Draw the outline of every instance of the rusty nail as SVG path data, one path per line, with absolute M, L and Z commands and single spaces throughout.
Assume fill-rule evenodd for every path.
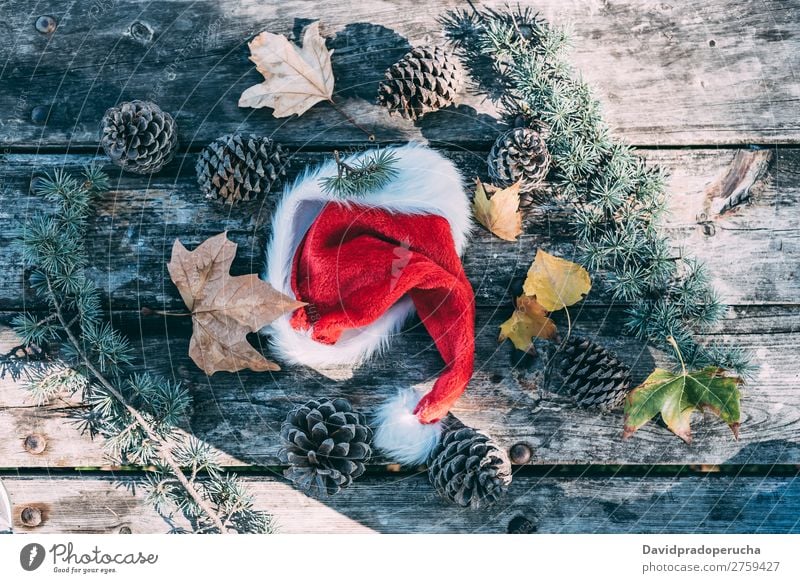
M 43 34 L 49 34 L 55 31 L 57 24 L 56 20 L 52 16 L 48 16 L 44 15 L 37 18 L 35 25 L 37 31 Z
M 132 531 L 130 527 L 126 526 L 122 526 L 119 530 L 119 534 L 132 534 Z
M 26 526 L 31 527 L 35 527 L 40 525 L 42 521 L 42 515 L 41 510 L 35 507 L 30 506 L 24 508 L 21 513 L 20 517 L 22 522 Z
M 513 464 L 520 465 L 528 463 L 533 455 L 530 446 L 525 443 L 517 443 L 510 448 L 509 453 L 510 460 Z
M 27 436 L 24 440 L 23 444 L 26 451 L 31 454 L 35 455 L 40 454 L 45 451 L 47 444 L 46 438 L 42 435 L 37 433 L 34 433 Z

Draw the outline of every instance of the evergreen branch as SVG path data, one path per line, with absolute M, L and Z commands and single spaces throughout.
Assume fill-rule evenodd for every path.
M 63 393 L 80 391 L 87 408 L 81 409 L 79 425 L 92 436 L 103 435 L 109 456 L 118 464 L 136 464 L 147 468 L 150 473 L 145 486 L 163 486 L 150 491 L 148 498 L 160 512 L 181 511 L 196 532 L 272 532 L 271 516 L 252 508 L 252 499 L 234 475 L 221 472 L 211 447 L 191 436 L 183 437 L 176 430 L 187 414 L 192 398 L 184 387 L 147 374 L 131 373 L 127 369 L 132 360 L 132 351 L 126 339 L 101 317 L 100 295 L 95 285 L 83 272 L 88 263 L 84 242 L 94 195 L 108 187 L 108 178 L 96 167 L 84 169 L 83 180 L 79 180 L 60 170 L 36 182 L 35 193 L 53 203 L 54 212 L 35 216 L 23 225 L 23 260 L 32 270 L 29 280 L 34 291 L 49 307 L 50 313 L 43 319 L 25 313 L 14 319 L 13 325 L 24 344 L 0 359 L 0 374 L 18 365 L 12 359 L 31 360 L 30 366 L 42 364 L 39 368 L 26 371 L 28 391 L 37 404 L 43 404 Z M 58 348 L 59 360 L 52 359 L 39 348 L 40 343 L 51 341 Z M 168 492 L 164 499 L 159 492 Z
M 628 146 L 611 138 L 607 124 L 603 121 L 601 105 L 565 57 L 569 42 L 567 32 L 551 26 L 528 9 L 480 10 L 452 10 L 442 20 L 446 35 L 480 87 L 502 88 L 500 94 L 486 92 L 500 104 L 508 121 L 548 127 L 547 145 L 553 159 L 552 180 L 557 199 L 574 208 L 573 223 L 577 249 L 582 262 L 589 270 L 608 274 L 607 286 L 613 298 L 632 303 L 625 329 L 639 337 L 685 358 L 687 362 L 717 364 L 740 372 L 749 366 L 746 352 L 731 347 L 698 344 L 691 331 L 706 329 L 720 320 L 725 311 L 700 263 L 692 258 L 674 258 L 667 238 L 662 234 L 661 219 L 666 206 L 664 172 L 659 168 L 648 164 Z
M 397 175 L 397 157 L 395 153 L 389 150 L 378 150 L 362 156 L 355 160 L 348 162 L 341 158 L 339 152 L 334 150 L 334 158 L 337 168 L 337 175 L 320 179 L 320 184 L 324 192 L 344 198 L 351 197 L 361 197 L 372 191 L 382 188 Z
M 91 372 L 94 379 L 98 382 L 125 407 L 128 412 L 136 421 L 152 442 L 157 443 L 161 441 L 160 437 L 138 410 L 128 404 L 127 400 L 94 364 L 83 349 L 81 343 L 70 329 L 68 321 L 64 316 L 57 300 L 51 284 L 48 278 L 48 288 L 54 299 L 53 306 L 57 318 L 62 325 L 66 335 L 79 355 L 84 366 Z M 168 447 L 159 450 L 159 455 L 171 470 L 179 482 L 195 502 L 212 521 L 220 533 L 225 534 L 226 530 L 220 517 L 197 491 L 184 474 Z

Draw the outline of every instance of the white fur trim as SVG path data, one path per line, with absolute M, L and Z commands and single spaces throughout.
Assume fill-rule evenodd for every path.
M 424 146 L 411 144 L 393 149 L 397 155 L 397 176 L 386 186 L 361 198 L 351 198 L 351 202 L 408 214 L 437 214 L 449 221 L 457 252 L 461 255 L 465 249 L 472 226 L 469 201 L 464 191 L 461 177 L 454 165 L 440 154 Z M 334 345 L 323 344 L 311 339 L 311 330 L 299 331 L 291 328 L 288 314 L 261 330 L 271 336 L 271 344 L 281 359 L 292 364 L 303 364 L 317 369 L 346 364 L 356 366 L 385 347 L 413 312 L 413 303 L 406 297 L 397 302 L 376 321 L 365 327 L 345 331 Z M 293 298 L 291 286 L 291 269 L 295 251 L 326 202 L 343 199 L 325 193 L 320 186 L 320 178 L 336 175 L 336 164 L 331 161 L 300 176 L 294 184 L 286 190 L 273 216 L 271 238 L 267 246 L 265 279 L 276 289 Z
M 421 395 L 412 390 L 403 390 L 393 399 L 383 404 L 376 414 L 375 425 L 376 429 L 373 442 L 375 446 L 386 453 L 392 461 L 406 465 L 418 465 L 426 463 L 438 444 L 442 429 L 441 423 L 424 424 L 413 414 L 413 410 L 418 402 Z

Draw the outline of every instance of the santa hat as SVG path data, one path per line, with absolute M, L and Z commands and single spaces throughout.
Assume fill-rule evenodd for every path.
M 465 248 L 471 226 L 469 203 L 463 189 L 461 176 L 450 161 L 426 146 L 410 145 L 394 149 L 397 175 L 384 186 L 360 197 L 343 198 L 324 192 L 319 181 L 338 172 L 333 161 L 308 172 L 284 193 L 272 220 L 272 236 L 267 248 L 266 280 L 278 290 L 309 305 L 273 322 L 266 330 L 276 353 L 286 362 L 320 368 L 341 365 L 358 365 L 386 346 L 415 309 L 446 363 L 444 370 L 425 396 L 407 388 L 381 407 L 376 417 L 375 445 L 397 462 L 408 464 L 424 463 L 438 442 L 441 429 L 440 421 L 464 390 L 472 374 L 474 355 L 474 295 L 458 258 Z

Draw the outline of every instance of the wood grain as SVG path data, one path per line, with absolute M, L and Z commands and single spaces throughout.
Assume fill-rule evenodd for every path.
M 280 533 L 504 533 L 508 532 L 567 533 L 799 533 L 800 483 L 796 477 L 730 476 L 698 476 L 666 477 L 652 476 L 589 478 L 585 477 L 537 477 L 516 475 L 509 493 L 493 507 L 478 512 L 451 507 L 437 498 L 424 475 L 400 475 L 390 476 L 366 475 L 331 500 L 321 501 L 303 495 L 281 479 L 271 477 L 245 478 L 249 490 L 254 494 L 256 507 L 273 513 Z M 30 533 L 117 533 L 129 529 L 134 533 L 166 533 L 177 520 L 167 521 L 148 505 L 140 488 L 134 496 L 129 491 L 136 481 L 122 476 L 99 476 L 92 474 L 81 477 L 2 477 L 12 499 L 15 531 Z M 19 519 L 22 508 L 35 507 L 43 510 L 43 522 L 35 528 L 25 527 Z
M 762 175 L 751 187 L 748 202 L 718 217 L 709 211 L 715 183 L 724 181 L 737 153 L 730 150 L 646 150 L 641 153 L 671 173 L 668 191 L 670 212 L 667 226 L 676 256 L 687 252 L 705 261 L 723 300 L 734 305 L 797 304 L 800 297 L 800 228 L 796 219 L 800 199 L 800 149 L 777 150 Z M 159 309 L 181 309 L 180 295 L 169 280 L 166 268 L 173 240 L 177 237 L 190 248 L 225 229 L 239 246 L 233 274 L 258 272 L 262 269 L 269 222 L 278 193 L 259 201 L 231 208 L 202 199 L 194 178 L 194 156 L 183 156 L 172 163 L 167 171 L 146 181 L 134 176 L 112 173 L 114 190 L 97 203 L 97 213 L 86 241 L 93 260 L 90 274 L 103 290 L 107 305 L 113 309 L 137 309 L 143 306 Z M 506 305 L 519 290 L 538 246 L 567 258 L 574 254 L 568 216 L 563 210 L 544 206 L 530 212 L 523 225 L 525 232 L 516 243 L 506 243 L 479 229 L 463 260 L 480 306 Z M 20 224 L 34 213 L 48 210 L 47 202 L 29 192 L 32 179 L 55 166 L 75 170 L 90 160 L 89 156 L 13 154 L 0 161 L 0 261 L 6 268 L 0 283 L 0 311 L 37 307 L 37 301 L 25 284 L 17 238 Z M 455 161 L 465 179 L 485 174 L 485 152 L 444 152 Z M 307 165 L 323 161 L 327 153 L 297 153 L 293 160 L 292 177 Z M 588 302 L 605 305 L 610 301 L 601 284 L 595 286 Z
M 578 408 L 562 393 L 560 378 L 554 373 L 547 383 L 541 373 L 548 355 L 530 362 L 507 343 L 497 344 L 498 327 L 511 309 L 480 309 L 476 329 L 476 364 L 474 378 L 452 412 L 467 424 L 486 429 L 504 447 L 526 442 L 534 449 L 530 464 L 800 464 L 800 394 L 797 390 L 800 356 L 800 314 L 795 307 L 738 308 L 710 337 L 748 349 L 760 369 L 743 390 L 741 438 L 737 442 L 726 425 L 712 415 L 694 417 L 692 445 L 683 443 L 658 422 L 648 424 L 628 440 L 622 440 L 622 414 L 618 411 L 606 414 Z M 194 409 L 188 430 L 217 449 L 227 465 L 278 465 L 279 425 L 294 403 L 327 396 L 346 397 L 367 414 L 403 386 L 429 387 L 443 365 L 430 339 L 417 321 L 395 339 L 388 353 L 355 370 L 331 369 L 316 371 L 305 367 L 287 366 L 278 373 L 218 373 L 208 378 L 188 359 L 189 322 L 173 318 L 144 318 L 135 313 L 116 313 L 114 322 L 130 337 L 138 355 L 137 366 L 183 383 L 194 397 Z M 0 427 L 5 428 L 0 443 L 0 459 L 5 467 L 46 467 L 107 466 L 101 443 L 80 435 L 69 422 L 81 409 L 73 399 L 59 400 L 44 408 L 34 408 L 20 384 L 7 379 L 0 381 Z M 619 334 L 621 313 L 619 309 L 583 308 L 574 311 L 575 333 L 588 335 L 613 350 L 634 369 L 635 380 L 643 380 L 655 366 L 668 364 L 663 354 Z M 22 446 L 26 436 L 36 433 L 46 437 L 48 444 L 45 452 L 33 455 Z M 389 460 L 378 457 L 372 463 L 385 465 Z
M 349 114 L 374 131 L 380 142 L 423 138 L 437 143 L 489 145 L 498 132 L 495 108 L 481 95 L 463 94 L 460 106 L 431 114 L 416 125 L 392 119 L 374 103 L 378 83 L 385 69 L 413 45 L 442 42 L 437 18 L 449 8 L 464 4 L 455 0 L 420 3 L 413 0 L 386 0 L 366 3 L 236 0 L 230 2 L 169 0 L 146 4 L 131 0 L 110 2 L 36 3 L 16 0 L 6 2 L 0 31 L 5 39 L 0 74 L 0 122 L 5 146 L 14 148 L 95 147 L 99 122 L 105 109 L 123 100 L 142 98 L 155 100 L 177 118 L 183 148 L 200 146 L 224 133 L 241 130 L 270 134 L 289 145 L 337 146 L 364 141 L 365 136 L 329 106 L 321 104 L 291 123 L 274 119 L 268 111 L 237 108 L 238 95 L 260 79 L 248 57 L 246 42 L 262 30 L 295 35 L 303 24 L 319 18 L 333 53 L 338 101 Z M 574 29 L 573 63 L 597 89 L 615 133 L 638 145 L 785 143 L 797 141 L 800 130 L 796 109 L 800 96 L 800 85 L 791 64 L 800 47 L 797 18 L 798 0 L 650 2 L 628 0 L 577 2 L 542 0 L 534 8 L 555 23 Z M 39 34 L 33 24 L 39 14 L 54 15 L 59 25 L 52 35 Z M 504 0 L 479 3 L 499 8 Z

